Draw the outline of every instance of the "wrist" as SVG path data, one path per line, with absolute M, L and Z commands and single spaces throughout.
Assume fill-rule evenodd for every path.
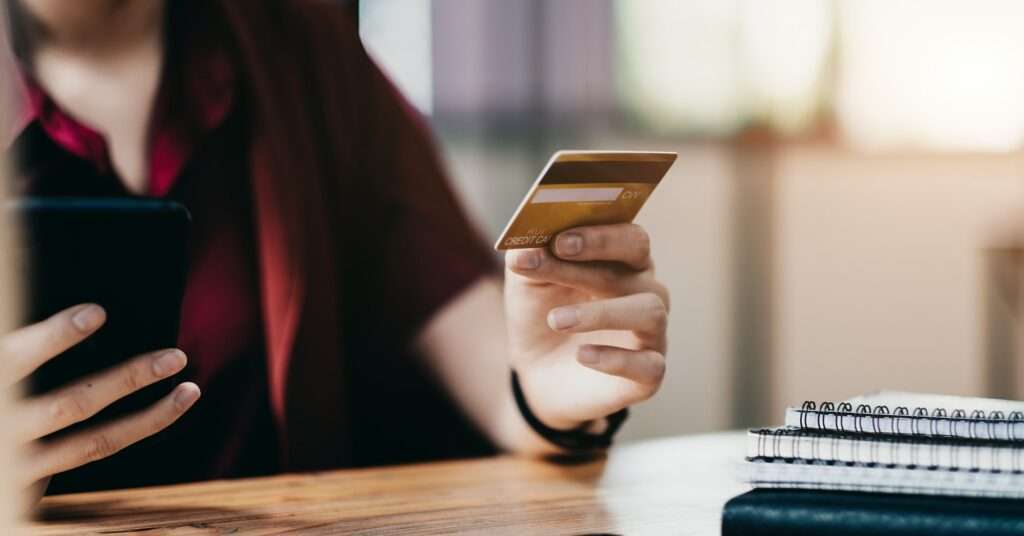
M 528 367 L 513 368 L 512 372 L 516 375 L 516 379 L 531 413 L 540 423 L 549 428 L 560 431 L 576 431 L 589 428 L 596 420 L 583 420 L 566 415 L 551 411 L 550 406 L 546 401 L 550 401 L 551 396 L 546 396 L 542 389 L 537 387 L 541 382 L 533 381 L 534 370 Z M 546 371 L 536 371 L 542 374 Z
M 541 422 L 530 407 L 519 381 L 516 371 L 511 370 L 511 385 L 516 405 L 525 421 L 534 432 L 551 444 L 571 452 L 588 452 L 607 448 L 611 445 L 614 435 L 628 417 L 628 408 L 624 408 L 610 415 L 606 418 L 567 430 L 554 429 Z M 598 433 L 590 432 L 590 428 L 601 429 Z

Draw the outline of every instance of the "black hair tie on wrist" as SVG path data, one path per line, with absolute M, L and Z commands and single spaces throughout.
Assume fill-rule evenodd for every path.
M 598 434 L 589 433 L 579 429 L 573 430 L 559 430 L 548 427 L 537 418 L 530 409 L 518 379 L 516 371 L 511 370 L 511 381 L 514 397 L 518 408 L 525 420 L 536 433 L 554 445 L 573 452 L 586 452 L 608 448 L 612 443 L 612 438 L 628 417 L 628 408 L 624 408 L 606 417 L 607 421 L 607 426 L 604 431 Z

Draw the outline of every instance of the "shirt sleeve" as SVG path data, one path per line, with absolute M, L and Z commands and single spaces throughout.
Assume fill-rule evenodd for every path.
M 359 180 L 364 181 L 369 203 L 350 199 L 344 204 L 362 212 L 359 244 L 364 258 L 343 260 L 344 264 L 360 263 L 361 280 L 352 291 L 361 294 L 367 304 L 381 308 L 380 321 L 388 324 L 387 331 L 405 342 L 416 336 L 431 317 L 469 286 L 485 275 L 497 273 L 496 256 L 484 243 L 458 201 L 447 179 L 437 150 L 423 118 L 369 58 L 360 44 L 356 64 L 365 92 L 365 109 L 359 111 L 362 135 L 357 145 L 364 154 Z

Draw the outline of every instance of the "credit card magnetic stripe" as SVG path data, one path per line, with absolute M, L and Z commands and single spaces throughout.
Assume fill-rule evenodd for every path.
M 675 160 L 655 160 L 633 161 L 611 160 L 580 161 L 559 159 L 552 163 L 550 167 L 543 177 L 541 184 L 599 183 L 604 182 L 618 183 L 627 182 L 658 183 Z

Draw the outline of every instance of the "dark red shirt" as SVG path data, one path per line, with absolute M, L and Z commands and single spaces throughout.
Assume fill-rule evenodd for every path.
M 183 303 L 179 345 L 191 359 L 183 379 L 195 381 L 205 393 L 195 407 L 166 434 L 104 461 L 56 477 L 50 491 L 57 492 L 269 473 L 276 469 L 276 438 L 266 394 L 266 371 L 249 186 L 244 103 L 237 101 L 237 82 L 225 52 L 202 50 L 194 43 L 185 51 L 184 78 L 165 73 L 159 89 L 150 130 L 147 196 L 171 199 L 186 205 L 192 213 L 194 225 L 191 236 L 190 267 Z M 23 112 L 22 130 L 15 143 L 20 195 L 108 197 L 131 195 L 116 175 L 104 136 L 67 113 L 34 81 L 25 76 L 29 107 Z
M 411 345 L 416 335 L 440 308 L 484 275 L 496 272 L 493 252 L 480 241 L 451 191 L 425 123 L 367 56 L 349 19 L 336 3 L 319 0 L 178 0 L 169 3 L 168 57 L 150 141 L 151 165 L 149 193 L 183 201 L 193 211 L 193 264 L 188 283 L 181 344 L 192 356 L 188 375 L 201 383 L 205 395 L 172 429 L 106 460 L 75 470 L 67 489 L 91 489 L 259 473 L 398 463 L 494 452 L 492 447 L 455 404 Z M 128 195 L 110 169 L 101 143 L 80 154 L 45 129 L 38 114 L 18 140 L 23 195 Z M 226 89 L 231 103 L 220 124 L 206 124 L 204 108 Z M 231 84 L 217 84 L 215 55 L 223 47 L 227 52 Z M 177 166 L 159 165 L 163 154 L 181 165 Z M 174 177 L 162 191 L 160 175 Z M 171 151 L 161 150 L 161 140 L 170 140 Z M 76 141 L 90 138 L 74 128 Z

